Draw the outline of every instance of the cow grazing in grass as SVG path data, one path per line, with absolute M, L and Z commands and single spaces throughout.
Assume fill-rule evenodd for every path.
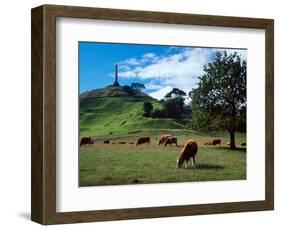
M 142 137 L 138 138 L 137 142 L 136 143 L 137 147 L 139 145 L 146 144 L 146 143 L 150 144 L 150 137 L 146 136 L 147 137 Z
M 91 144 L 95 143 L 94 142 L 94 138 L 92 137 L 82 137 L 80 140 L 80 147 L 84 145 Z
M 166 135 L 162 135 L 159 140 L 158 142 L 158 146 L 159 145 L 165 144 L 165 143 L 167 139 L 167 138 L 173 136 L 170 134 L 164 134 Z
M 128 144 L 134 144 L 134 142 L 128 142 Z
M 167 144 L 170 144 L 172 147 L 172 144 L 175 144 L 177 147 L 177 137 L 175 136 L 170 136 L 172 137 L 168 137 L 165 142 L 164 146 L 166 147 Z
M 104 144 L 110 144 L 110 140 L 104 140 Z
M 204 145 L 211 145 L 211 142 L 210 141 L 206 141 L 205 140 Z
M 212 145 L 219 145 L 217 144 L 221 145 L 221 139 L 215 139 L 213 140 L 212 141 Z
M 246 146 L 246 142 L 243 142 L 239 144 L 242 146 Z
M 192 159 L 192 163 L 195 167 L 195 155 L 197 154 L 198 148 L 197 142 L 193 140 L 188 140 L 184 146 L 180 154 L 177 159 L 177 166 L 178 168 L 182 167 L 182 166 L 185 161 L 185 165 L 187 168 L 188 161 Z
M 125 141 L 122 141 L 118 142 L 118 144 L 126 144 L 126 142 Z

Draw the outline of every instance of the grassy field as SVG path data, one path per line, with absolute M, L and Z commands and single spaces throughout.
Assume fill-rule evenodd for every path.
M 107 136 L 112 133 L 118 136 L 125 134 L 130 131 L 134 131 L 146 129 L 182 129 L 186 128 L 186 124 L 183 124 L 179 121 L 172 119 L 155 118 L 143 117 L 143 103 L 148 100 L 152 102 L 154 109 L 161 108 L 161 104 L 155 100 L 147 98 L 119 97 L 105 97 L 101 98 L 94 98 L 81 100 L 80 105 L 80 135 L 83 136 L 89 135 L 100 136 Z
M 246 148 L 241 147 L 236 150 L 229 150 L 225 143 L 230 139 L 227 132 L 199 132 L 191 130 L 173 129 L 151 129 L 138 130 L 132 134 L 117 132 L 114 131 L 112 135 L 104 134 L 95 137 L 97 141 L 95 144 L 81 147 L 80 150 L 79 164 L 80 186 L 114 185 L 129 184 L 158 183 L 200 181 L 235 180 L 246 179 Z M 187 139 L 192 139 L 196 140 L 199 146 L 198 154 L 196 158 L 197 167 L 179 168 L 176 167 L 176 159 L 181 150 L 184 143 Z M 111 142 L 128 141 L 136 141 L 138 136 L 150 135 L 152 143 L 148 145 L 138 146 L 127 144 L 103 144 L 103 139 L 110 139 Z M 161 146 L 156 145 L 158 137 L 166 132 L 177 136 L 179 147 Z M 222 146 L 204 146 L 204 141 L 213 139 L 218 138 L 222 139 Z M 246 133 L 236 133 L 236 140 L 237 144 L 246 141 Z
M 80 103 L 80 136 L 94 136 L 96 142 L 92 145 L 80 147 L 79 164 L 79 176 L 80 186 L 115 185 L 126 184 L 157 183 L 199 181 L 233 180 L 246 179 L 246 148 L 240 148 L 236 150 L 229 150 L 226 145 L 229 140 L 229 134 L 225 132 L 200 132 L 186 129 L 187 125 L 185 121 L 171 119 L 143 117 L 143 105 L 144 101 L 151 101 L 153 105 L 154 109 L 162 107 L 158 101 L 148 97 L 124 97 L 116 95 L 119 91 L 110 91 L 110 94 L 115 93 L 115 96 L 111 97 L 104 96 L 93 98 L 81 98 Z M 176 159 L 180 152 L 184 144 L 189 139 L 193 139 L 198 142 L 199 147 L 198 154 L 196 158 L 197 168 L 191 167 L 178 169 L 176 166 Z M 160 135 L 168 133 L 177 136 L 179 147 L 169 147 L 159 146 L 156 144 Z M 134 142 L 141 136 L 150 136 L 151 140 L 151 145 L 137 146 L 129 144 L 118 144 L 119 141 Z M 202 143 L 215 138 L 219 138 L 223 141 L 221 146 L 206 146 Z M 236 133 L 236 144 L 246 141 L 246 133 Z M 111 144 L 103 144 L 104 139 L 109 139 Z

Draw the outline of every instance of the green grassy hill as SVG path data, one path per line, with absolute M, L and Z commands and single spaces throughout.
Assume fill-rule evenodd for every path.
M 88 98 L 80 99 L 80 136 L 86 135 L 107 136 L 112 132 L 114 135 L 148 129 L 184 129 L 186 126 L 173 119 L 163 119 L 142 117 L 144 101 L 151 101 L 154 108 L 160 108 L 161 104 L 156 100 L 149 98 L 119 97 L 104 97 L 100 98 Z
M 235 180 L 242 180 L 246 179 L 246 147 L 241 147 L 233 151 L 226 144 L 229 139 L 229 134 L 226 132 L 214 132 L 191 130 L 186 129 L 187 125 L 182 122 L 171 119 L 154 119 L 142 116 L 143 112 L 143 102 L 150 101 L 153 105 L 154 109 L 163 107 L 160 103 L 146 94 L 138 92 L 133 96 L 128 95 L 126 88 L 109 86 L 102 89 L 93 90 L 80 95 L 80 136 L 86 136 L 90 135 L 95 137 L 95 144 L 80 147 L 79 156 L 79 186 L 85 186 L 135 184 L 160 183 L 175 182 L 202 181 Z M 178 169 L 176 166 L 176 160 L 181 151 L 183 146 L 188 139 L 194 139 L 198 144 L 198 153 L 196 157 L 196 167 L 191 167 Z M 177 136 L 178 142 L 178 146 L 169 146 L 165 147 L 157 144 L 160 136 L 168 133 Z M 134 142 L 141 136 L 150 136 L 151 143 L 139 146 L 129 143 Z M 204 141 L 218 138 L 222 140 L 222 145 L 218 146 L 214 146 L 204 145 Z M 236 133 L 236 143 L 246 142 L 246 133 Z M 103 144 L 106 139 L 110 139 L 110 144 Z M 119 143 L 124 141 L 126 144 Z
M 185 129 L 186 125 L 174 119 L 152 118 L 142 116 L 143 112 L 143 103 L 146 101 L 150 101 L 153 105 L 154 109 L 162 107 L 160 103 L 155 99 L 144 93 L 132 90 L 129 92 L 122 86 L 109 86 L 107 87 L 86 92 L 80 95 L 80 135 L 82 136 L 86 135 L 103 136 L 107 136 L 111 134 L 118 135 L 128 134 L 128 132 L 134 132 L 143 131 L 147 129 Z M 133 96 L 128 94 L 133 92 Z

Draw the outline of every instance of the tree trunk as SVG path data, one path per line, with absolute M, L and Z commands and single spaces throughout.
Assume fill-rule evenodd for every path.
M 230 149 L 235 149 L 236 148 L 235 141 L 235 131 L 229 131 L 230 135 Z

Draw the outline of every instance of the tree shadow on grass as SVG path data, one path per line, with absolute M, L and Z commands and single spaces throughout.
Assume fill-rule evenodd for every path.
M 228 146 L 212 146 L 212 148 L 220 150 L 219 149 L 229 150 L 227 151 L 232 152 L 234 153 L 237 152 L 242 152 L 246 153 L 246 149 L 247 151 L 246 147 L 237 147 L 234 149 L 232 149 Z
M 225 167 L 221 165 L 211 164 L 196 164 L 196 169 L 212 169 L 221 170 L 225 168 Z
M 179 169 L 187 170 L 196 169 L 205 169 L 209 170 L 213 169 L 220 170 L 225 169 L 225 167 L 221 165 L 213 164 L 207 164 L 209 163 L 205 164 L 206 163 L 199 164 L 197 162 L 195 167 L 190 165 L 189 164 L 187 168 L 183 166 Z

